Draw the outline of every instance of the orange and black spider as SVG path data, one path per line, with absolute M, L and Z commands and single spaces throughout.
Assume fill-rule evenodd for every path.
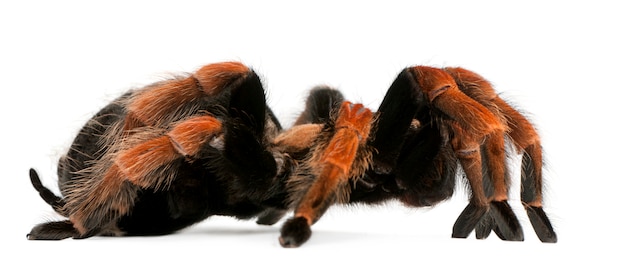
M 39 224 L 30 231 L 28 239 L 47 239 L 82 238 L 98 235 L 150 235 L 167 234 L 196 223 L 212 215 L 225 215 L 243 219 L 256 217 L 259 224 L 275 224 L 291 209 L 295 215 L 282 226 L 280 241 L 284 247 L 299 246 L 311 236 L 310 226 L 318 220 L 329 206 L 336 203 L 374 203 L 390 199 L 398 199 L 413 206 L 433 205 L 451 196 L 455 183 L 457 163 L 461 164 L 472 190 L 472 199 L 455 224 L 453 237 L 466 237 L 476 227 L 478 238 L 485 238 L 492 229 L 504 240 L 519 240 L 523 238 L 520 226 L 507 203 L 508 184 L 504 151 L 507 136 L 524 155 L 522 199 L 541 241 L 553 242 L 557 239 L 541 206 L 541 151 L 538 136 L 527 120 L 497 97 L 487 82 L 477 75 L 462 69 L 408 68 L 392 84 L 376 115 L 361 105 L 343 101 L 341 92 L 320 87 L 311 92 L 305 110 L 292 128 L 284 131 L 266 104 L 261 82 L 253 71 L 240 63 L 227 62 L 205 66 L 192 75 L 158 83 L 127 93 L 100 111 L 83 127 L 67 154 L 59 160 L 58 173 L 61 198 L 42 186 L 37 173 L 31 169 L 31 181 L 44 200 L 68 220 Z

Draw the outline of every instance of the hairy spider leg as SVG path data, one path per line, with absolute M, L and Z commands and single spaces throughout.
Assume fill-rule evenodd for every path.
M 305 103 L 305 108 L 294 123 L 294 126 L 278 135 L 275 139 L 273 143 L 280 152 L 287 153 L 294 155 L 302 154 L 302 152 L 308 152 L 324 129 L 324 125 L 330 123 L 334 120 L 334 116 L 338 111 L 344 99 L 343 95 L 338 90 L 323 86 L 318 86 L 310 91 Z
M 296 247 L 307 241 L 311 234 L 310 228 L 335 201 L 339 189 L 346 186 L 352 174 L 352 166 L 359 148 L 366 143 L 374 114 L 361 104 L 353 104 L 349 102 L 343 102 L 335 122 L 335 132 L 328 144 L 320 153 L 313 153 L 318 157 L 314 159 L 313 167 L 317 169 L 317 177 L 298 204 L 295 211 L 294 217 L 285 222 L 281 230 L 280 244 L 284 247 Z
M 127 188 L 127 181 L 138 187 L 148 189 L 167 189 L 174 177 L 158 172 L 180 157 L 188 157 L 193 158 L 204 144 L 208 142 L 222 130 L 220 121 L 210 116 L 198 116 L 179 123 L 172 128 L 166 135 L 151 139 L 118 153 L 111 166 L 105 174 L 100 184 L 92 189 L 90 197 L 77 207 L 82 211 L 76 211 L 70 214 L 70 219 L 81 234 L 87 233 L 106 224 L 108 221 L 102 219 L 111 218 L 115 219 L 128 213 L 134 203 L 135 196 L 132 192 L 135 188 Z
M 490 202 L 483 188 L 483 167 L 481 153 L 481 144 L 485 138 L 492 134 L 504 131 L 505 127 L 499 119 L 485 107 L 461 91 L 452 76 L 441 69 L 423 66 L 410 68 L 432 108 L 439 111 L 447 117 L 442 118 L 444 132 L 448 134 L 450 143 L 454 152 L 460 163 L 467 178 L 471 191 L 471 196 L 469 204 L 461 213 L 454 226 L 452 236 L 456 238 L 463 238 L 467 237 L 490 208 Z
M 227 174 L 220 177 L 233 180 L 229 184 L 233 190 L 237 190 L 237 196 L 278 206 L 278 208 L 272 208 L 262 213 L 258 220 L 258 224 L 271 224 L 278 221 L 286 212 L 283 199 L 286 195 L 284 191 L 284 181 L 278 175 L 279 170 L 283 170 L 287 165 L 281 153 L 270 150 L 274 137 L 278 135 L 282 128 L 278 121 L 266 104 L 264 91 L 260 79 L 253 74 L 254 79 L 246 80 L 240 86 L 232 90 L 228 107 L 229 120 L 224 122 L 224 146 L 223 155 L 230 167 L 230 170 L 217 170 Z M 276 194 L 282 194 L 278 200 Z
M 376 129 L 372 130 L 372 140 L 370 144 L 376 151 L 374 152 L 373 159 L 374 170 L 383 174 L 389 173 L 396 166 L 396 161 L 404 143 L 403 135 L 407 133 L 421 104 L 425 101 L 419 85 L 409 70 L 405 68 L 392 83 L 378 109 L 378 117 Z
M 78 236 L 78 232 L 74 228 L 72 223 L 68 220 L 62 221 L 55 221 L 39 224 L 32 229 L 27 235 L 27 239 L 31 240 L 42 239 L 63 239 L 71 237 Z M 37 173 L 34 169 L 30 169 L 29 172 L 32 185 L 39 193 L 42 199 L 54 209 L 59 214 L 65 214 L 62 210 L 65 204 L 65 203 L 61 197 L 57 196 L 49 189 L 44 186 L 43 185 Z
M 219 95 L 226 92 L 226 94 L 229 87 L 236 87 L 243 80 L 249 79 L 248 76 L 252 75 L 256 75 L 253 71 L 241 63 L 237 62 L 224 62 L 205 65 L 189 77 L 171 80 L 159 83 L 147 88 L 147 91 L 138 91 L 131 98 L 127 106 L 127 113 L 124 130 L 131 130 L 137 127 L 146 126 L 158 126 L 167 125 L 172 122 L 178 120 L 176 117 L 183 118 L 190 113 L 195 114 L 198 109 L 207 109 L 197 107 L 200 101 L 209 97 L 214 99 Z
M 506 116 L 509 122 L 510 131 L 508 134 L 512 140 L 517 150 L 522 153 L 521 194 L 521 199 L 528 215 L 531 223 L 539 239 L 543 242 L 553 243 L 557 242 L 557 236 L 553 228 L 549 219 L 543 209 L 542 203 L 543 197 L 543 182 L 542 169 L 543 165 L 541 144 L 539 135 L 529 120 L 503 100 L 498 97 L 495 101 Z
M 338 111 L 344 99 L 344 98 L 341 92 L 327 86 L 319 86 L 314 88 L 310 91 L 305 103 L 305 109 L 299 116 L 295 122 L 294 126 L 305 124 L 324 124 L 331 120 L 332 114 Z
M 522 241 L 524 238 L 522 227 L 514 213 L 508 202 L 508 195 L 510 187 L 510 182 L 507 165 L 505 137 L 505 133 L 509 132 L 507 119 L 500 107 L 496 101 L 501 100 L 498 96 L 490 83 L 481 76 L 471 71 L 458 67 L 456 68 L 444 68 L 445 71 L 452 76 L 462 92 L 478 102 L 493 113 L 507 129 L 490 134 L 486 137 L 481 149 L 482 158 L 485 163 L 483 175 L 485 190 L 490 200 L 490 209 L 489 216 L 485 216 L 484 221 L 481 221 L 476 228 L 476 237 L 480 239 L 486 238 L 492 228 L 501 239 L 506 240 Z
M 488 176 L 487 177 L 493 186 L 493 191 L 491 196 L 493 201 L 504 201 L 508 199 L 508 192 L 510 183 L 506 163 L 505 141 L 504 132 L 498 133 L 491 134 L 485 138 L 484 149 L 487 159 Z M 444 70 L 453 77 L 462 92 L 482 105 L 492 113 L 506 126 L 507 122 L 499 107 L 495 102 L 498 96 L 490 83 L 481 76 L 475 73 L 465 69 L 456 67 L 458 68 L 445 68 Z
M 247 80 L 242 83 L 242 85 L 232 90 L 228 109 L 229 121 L 225 122 L 224 154 L 232 163 L 242 169 L 242 173 L 246 173 L 248 178 L 252 180 L 270 178 L 276 173 L 276 167 L 275 160 L 271 153 L 266 150 L 266 145 L 269 144 L 266 134 L 266 126 L 268 115 L 268 111 L 265 101 L 265 95 L 260 81 L 257 76 L 255 79 Z M 281 128 L 277 121 L 273 122 L 275 127 L 272 135 L 277 134 Z M 263 186 L 254 188 L 263 190 Z
M 277 136 L 274 142 L 280 152 L 289 153 L 295 157 L 300 162 L 308 163 L 305 160 L 310 153 L 315 151 L 316 144 L 319 140 L 325 138 L 322 134 L 326 125 L 330 123 L 334 120 L 339 109 L 344 100 L 343 95 L 338 90 L 325 86 L 319 86 L 314 88 L 310 91 L 305 103 L 305 108 L 295 122 L 294 126 Z M 305 218 L 300 218 L 285 223 L 281 231 L 285 233 L 285 237 L 281 236 L 280 240 L 281 245 L 293 247 L 305 242 L 310 237 L 311 233 L 310 226 Z M 309 185 L 297 180 L 291 179 L 289 182 L 291 204 L 298 204 L 300 201 L 300 197 L 304 196 L 308 190 Z M 295 174 L 301 174 L 299 171 Z M 295 179 L 299 179 L 296 175 Z M 303 175 L 308 175 L 309 172 Z
M 325 126 L 333 121 L 344 99 L 342 94 L 339 91 L 326 86 L 319 86 L 314 88 L 310 91 L 305 103 L 305 108 L 297 119 L 292 127 L 276 136 L 272 144 L 277 151 L 288 155 L 302 165 L 291 174 L 295 175 L 287 181 L 289 192 L 288 204 L 294 206 L 309 186 L 307 181 L 301 181 L 303 175 L 310 175 L 307 157 L 310 152 L 315 151 L 316 144 L 320 139 L 324 138 Z
M 62 198 L 56 195 L 49 189 L 44 186 L 41 181 L 39 176 L 35 170 L 31 168 L 29 171 L 29 175 L 33 186 L 38 192 L 43 200 L 48 204 L 58 213 L 63 214 L 61 209 L 64 207 L 65 203 Z
M 305 217 L 310 225 L 317 221 L 330 202 L 334 192 L 337 187 L 347 181 L 351 173 L 350 170 L 353 162 L 357 154 L 358 147 L 366 141 L 373 114 L 361 104 L 353 104 L 347 102 L 342 105 L 338 118 L 335 123 L 336 131 L 328 145 L 321 154 L 319 161 L 319 165 L 316 165 L 321 171 L 315 183 L 310 187 L 309 191 L 301 201 L 296 211 L 295 217 Z

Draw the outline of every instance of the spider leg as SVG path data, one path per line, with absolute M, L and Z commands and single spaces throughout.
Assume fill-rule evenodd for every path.
M 507 188 L 500 186 L 504 183 L 501 181 L 488 181 L 493 178 L 489 175 L 495 173 L 487 171 L 483 176 L 484 182 L 474 181 L 481 176 L 479 171 L 486 166 L 488 168 L 494 167 L 490 164 L 499 159 L 492 158 L 485 160 L 481 159 L 480 148 L 475 153 L 457 152 L 460 162 L 467 177 L 472 191 L 472 198 L 468 205 L 458 218 L 453 228 L 453 237 L 458 238 L 466 238 L 473 229 L 476 229 L 476 238 L 481 239 L 487 238 L 492 228 L 502 240 L 523 241 L 524 238 L 521 226 L 513 211 L 507 201 L 505 196 L 495 196 L 506 194 Z M 490 185 L 495 184 L 492 188 L 493 196 L 487 196 L 488 194 L 483 191 L 483 185 Z M 487 198 L 487 207 L 483 204 L 486 202 L 479 198 Z M 484 160 L 488 164 L 481 164 Z M 502 162 L 497 165 L 501 166 Z
M 38 174 L 32 167 L 29 171 L 31 182 L 33 186 L 38 192 L 43 200 L 48 204 L 58 213 L 64 215 L 62 210 L 65 204 L 64 199 L 56 195 L 49 189 L 44 186 L 41 181 Z
M 483 176 L 486 195 L 490 198 L 490 217 L 479 223 L 476 229 L 476 236 L 480 239 L 488 237 L 490 229 L 480 227 L 485 226 L 494 229 L 499 237 L 504 240 L 515 240 L 520 241 L 524 239 L 522 228 L 516 216 L 508 203 L 508 194 L 510 186 L 510 182 L 507 165 L 505 146 L 505 134 L 508 130 L 504 130 L 495 132 L 486 136 L 483 144 L 481 148 L 483 164 Z M 461 68 L 445 68 L 444 70 L 454 78 L 461 91 L 468 96 L 476 101 L 489 110 L 502 125 L 508 127 L 508 123 L 507 118 L 497 102 L 499 98 L 490 83 L 481 76 L 471 71 Z M 495 224 L 488 224 L 491 222 L 495 222 Z
M 485 161 L 483 173 L 484 185 L 486 194 L 490 199 L 490 208 L 489 213 L 476 227 L 476 237 L 479 239 L 485 239 L 492 228 L 500 238 L 504 240 L 523 241 L 524 237 L 522 227 L 512 209 L 508 203 L 508 196 L 509 186 L 508 171 L 506 165 L 506 160 L 504 133 L 495 133 L 490 135 L 485 139 L 485 143 L 481 149 L 483 156 L 482 160 Z
M 455 136 L 452 142 L 452 146 L 464 172 L 468 180 L 472 192 L 469 204 L 462 212 L 453 226 L 453 230 L 452 237 L 457 238 L 466 238 L 473 230 L 489 209 L 489 202 L 484 191 L 483 186 L 482 163 L 479 143 L 474 141 L 469 138 L 461 136 L 464 134 L 462 128 L 457 125 L 451 124 L 451 128 L 455 134 Z
M 311 90 L 306 102 L 305 109 L 295 122 L 293 127 L 281 133 L 275 137 L 272 144 L 277 151 L 288 155 L 297 159 L 303 159 L 302 155 L 310 150 L 319 136 L 325 124 L 331 121 L 331 117 L 339 108 L 344 98 L 342 94 L 337 90 L 324 86 L 319 86 Z M 286 212 L 284 209 L 267 210 L 261 214 L 256 222 L 259 224 L 271 225 L 278 221 Z
M 137 91 L 131 95 L 126 106 L 127 113 L 124 122 L 124 130 L 128 131 L 140 126 L 153 126 L 162 127 L 194 114 L 199 110 L 210 110 L 214 107 L 220 108 L 223 95 L 228 95 L 230 89 L 238 87 L 245 80 L 250 80 L 257 76 L 253 71 L 241 63 L 235 62 L 223 62 L 206 65 L 199 69 L 191 76 L 158 83 L 147 87 L 142 91 Z M 217 104 L 207 102 L 215 99 L 221 103 Z
M 80 237 L 79 232 L 74 228 L 72 223 L 68 219 L 63 221 L 57 221 L 45 223 L 40 224 L 34 227 L 28 235 L 27 233 L 27 239 L 32 240 L 60 240 L 72 237 L 76 238 Z
M 27 239 L 32 240 L 59 240 L 72 237 L 79 237 L 78 231 L 74 228 L 72 223 L 67 220 L 63 221 L 57 221 L 40 224 L 31 229 L 31 230 L 27 235 Z M 41 181 L 37 173 L 34 169 L 29 169 L 30 176 L 33 187 L 37 190 L 44 201 L 53 207 L 55 211 L 61 214 L 64 214 L 62 210 L 65 204 L 62 198 L 57 196 L 49 189 L 42 185 Z
M 284 247 L 296 247 L 308 240 L 311 234 L 310 226 L 315 223 L 328 208 L 332 204 L 339 199 L 342 188 L 347 188 L 348 181 L 353 173 L 352 167 L 360 146 L 364 145 L 367 140 L 372 119 L 374 114 L 360 104 L 353 104 L 349 102 L 343 102 L 334 125 L 335 131 L 327 145 L 320 149 L 314 150 L 312 162 L 316 173 L 316 178 L 300 200 L 295 211 L 294 217 L 286 221 L 281 230 L 280 244 Z
M 423 66 L 417 66 L 410 69 L 423 92 L 428 104 L 441 126 L 442 134 L 449 142 L 467 178 L 471 191 L 471 196 L 469 204 L 463 211 L 455 223 L 452 236 L 456 238 L 466 238 L 490 209 L 490 201 L 484 190 L 483 167 L 481 145 L 487 137 L 504 131 L 504 126 L 497 116 L 486 107 L 462 91 L 452 76 L 444 70 L 436 68 Z
M 373 138 L 369 144 L 376 150 L 373 157 L 374 170 L 379 173 L 384 174 L 391 172 L 405 140 L 398 138 L 408 131 L 420 106 L 425 101 L 420 86 L 416 81 L 409 69 L 404 69 L 392 83 L 378 109 L 376 128 L 371 135 Z
M 306 101 L 304 111 L 299 116 L 293 125 L 310 124 L 324 124 L 331 120 L 332 114 L 337 111 L 344 100 L 343 95 L 338 90 L 323 86 L 318 86 L 310 91 Z
M 275 137 L 273 143 L 276 148 L 280 152 L 287 153 L 296 156 L 300 155 L 305 152 L 309 151 L 324 128 L 324 125 L 333 121 L 333 116 L 339 109 L 344 99 L 342 94 L 337 90 L 324 86 L 318 86 L 310 91 L 305 104 L 305 108 L 295 121 L 294 126 Z
M 447 144 L 443 143 L 441 136 L 441 132 L 436 125 L 428 124 L 419 128 L 419 131 L 412 131 L 408 133 L 403 151 L 399 157 L 397 166 L 395 170 L 396 183 L 401 187 L 400 196 L 400 200 L 407 205 L 416 207 L 431 206 L 449 198 L 453 195 L 456 179 L 458 164 L 452 148 Z
M 93 181 L 93 185 L 87 190 L 89 197 L 70 207 L 71 211 L 69 217 L 78 231 L 83 235 L 95 234 L 102 228 L 106 228 L 110 222 L 128 213 L 134 204 L 138 188 L 149 189 L 167 189 L 177 175 L 170 173 L 170 169 L 185 158 L 194 158 L 204 144 L 209 143 L 215 135 L 221 131 L 221 125 L 220 121 L 210 116 L 197 116 L 178 123 L 168 132 L 164 135 L 149 139 L 118 152 L 111 164 L 98 181 Z
M 230 167 L 227 171 L 228 175 L 232 173 L 237 176 L 226 175 L 222 177 L 233 178 L 232 187 L 242 196 L 263 200 L 282 190 L 283 183 L 274 181 L 283 158 L 269 149 L 273 139 L 280 131 L 281 127 L 278 121 L 274 118 L 266 104 L 265 95 L 260 79 L 253 73 L 236 88 L 232 89 L 228 108 L 228 120 L 224 122 L 224 146 L 223 155 Z
M 507 117 L 509 121 L 510 130 L 509 135 L 518 151 L 522 152 L 522 163 L 521 182 L 522 186 L 521 191 L 521 199 L 524 207 L 529 217 L 531 223 L 539 239 L 543 242 L 547 242 L 552 243 L 557 242 L 557 237 L 549 219 L 543 209 L 542 204 L 542 190 L 543 186 L 542 169 L 543 165 L 540 138 L 532 124 L 520 113 L 514 109 L 502 99 L 498 98 L 495 101 Z

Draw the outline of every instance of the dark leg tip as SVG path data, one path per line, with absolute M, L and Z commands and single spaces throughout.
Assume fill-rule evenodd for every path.
M 557 243 L 557 236 L 553 229 L 553 228 L 547 216 L 542 207 L 525 206 L 530 221 L 538 237 L 542 242 L 547 243 Z
M 286 221 L 281 230 L 281 235 L 279 239 L 281 246 L 288 248 L 298 247 L 308 240 L 312 233 L 309 225 L 306 219 L 302 217 L 296 217 Z
M 483 218 L 489 209 L 488 206 L 478 206 L 470 203 L 462 212 L 455 222 L 453 229 L 452 238 L 467 238 L 471 232 L 475 229 L 477 225 Z
M 27 233 L 27 240 L 59 240 L 78 236 L 78 232 L 74 228 L 72 223 L 68 221 L 56 221 L 52 222 L 40 224 L 34 227 L 28 235 Z
M 31 182 L 34 188 L 39 191 L 39 190 L 43 188 L 43 186 L 40 179 L 38 174 L 36 170 L 32 168 L 30 168 L 29 171 L 29 176 L 31 180 Z
M 483 217 L 480 221 L 476 226 L 475 230 L 475 234 L 477 239 L 486 239 L 490 234 L 493 229 L 494 229 L 495 223 L 491 215 L 487 214 L 483 216 Z
M 496 233 L 502 240 L 513 241 L 523 241 L 524 239 L 523 231 L 521 225 L 507 201 L 495 201 L 491 203 L 490 214 L 495 222 L 496 228 Z

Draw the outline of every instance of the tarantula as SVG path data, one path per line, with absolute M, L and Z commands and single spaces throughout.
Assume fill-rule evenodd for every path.
M 354 137 L 363 141 L 355 154 L 348 156 L 363 157 L 350 160 L 346 155 L 342 161 L 333 161 L 301 198 L 300 203 L 295 206 L 295 215 L 282 226 L 280 242 L 285 246 L 299 246 L 311 236 L 310 226 L 317 221 L 331 203 L 377 203 L 394 198 L 412 207 L 431 206 L 449 198 L 453 194 L 459 164 L 466 177 L 471 193 L 469 204 L 461 213 L 453 227 L 452 238 L 466 238 L 474 229 L 478 239 L 486 238 L 492 230 L 503 240 L 523 241 L 524 237 L 520 224 L 507 201 L 510 185 L 506 156 L 506 144 L 511 143 L 522 156 L 521 200 L 538 238 L 543 242 L 556 242 L 557 238 L 550 222 L 542 207 L 542 151 L 539 136 L 531 123 L 520 113 L 498 96 L 488 81 L 477 74 L 462 68 L 438 68 L 423 66 L 405 68 L 392 83 L 379 108 L 374 123 L 361 123 L 351 130 Z M 335 90 L 313 92 L 307 102 L 307 107 L 295 124 L 305 126 L 332 121 L 334 108 L 340 105 L 344 97 Z M 333 178 L 325 175 L 340 175 Z
M 240 63 L 228 62 L 207 65 L 191 75 L 157 83 L 125 94 L 101 110 L 82 128 L 66 155 L 59 160 L 58 181 L 61 198 L 42 185 L 37 173 L 31 168 L 31 182 L 42 198 L 68 220 L 38 224 L 28 235 L 29 239 L 85 238 L 96 235 L 149 235 L 168 234 L 198 222 L 212 215 L 225 215 L 243 219 L 258 217 L 257 223 L 270 225 L 277 222 L 290 210 L 295 210 L 294 217 L 286 221 L 281 230 L 280 243 L 286 247 L 299 246 L 311 236 L 311 227 L 333 203 L 374 203 L 395 198 L 414 206 L 432 205 L 449 197 L 454 188 L 457 162 L 461 163 L 469 181 L 472 192 L 470 203 L 460 216 L 453 230 L 453 237 L 466 237 L 476 227 L 478 238 L 485 238 L 492 229 L 504 240 L 523 240 L 521 228 L 506 201 L 508 189 L 504 156 L 504 138 L 509 137 L 524 155 L 522 199 L 541 241 L 553 242 L 557 239 L 541 206 L 541 153 L 538 137 L 528 121 L 498 98 L 486 81 L 471 72 L 460 69 L 409 68 L 403 71 L 392 85 L 376 115 L 362 105 L 344 101 L 341 93 L 328 87 L 311 90 L 305 109 L 291 129 L 284 130 L 266 103 L 262 84 L 254 71 Z

